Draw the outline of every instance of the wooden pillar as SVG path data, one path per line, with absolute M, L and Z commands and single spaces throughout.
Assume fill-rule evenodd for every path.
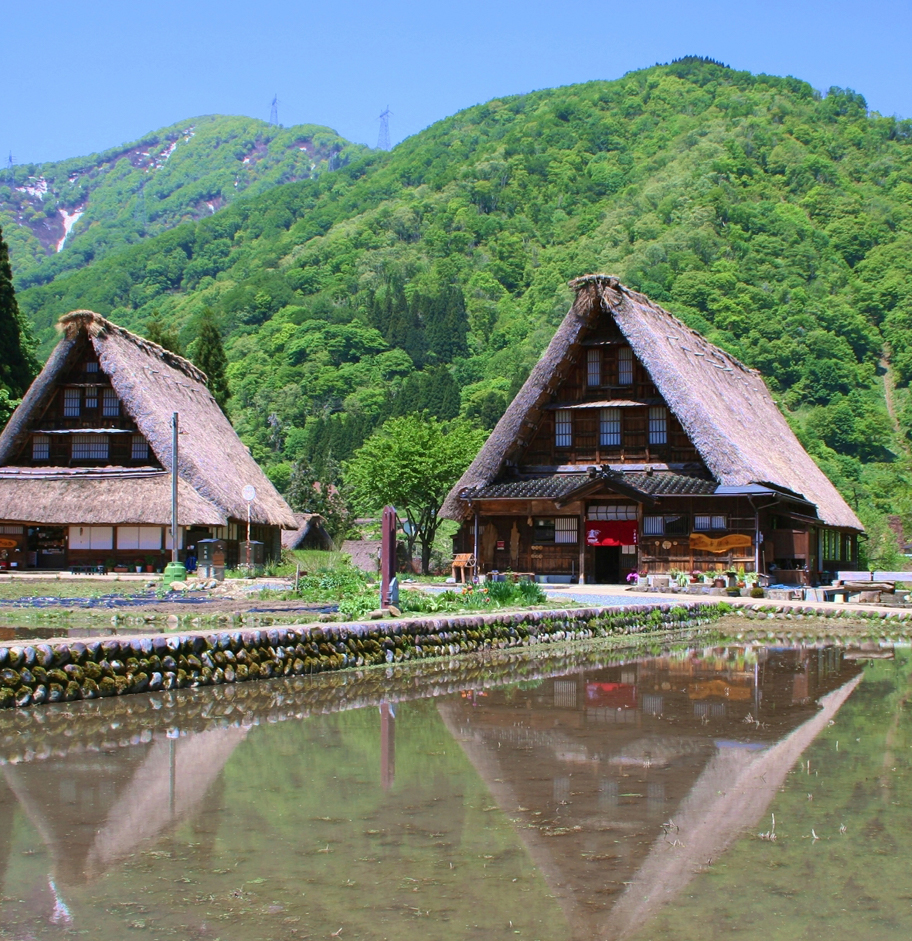
M 580 512 L 578 536 L 579 544 L 579 584 L 585 584 L 586 580 L 586 551 L 587 547 L 586 534 L 586 504 L 584 500 Z

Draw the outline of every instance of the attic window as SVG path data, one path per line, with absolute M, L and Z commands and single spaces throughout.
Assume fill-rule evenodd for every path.
M 602 385 L 601 372 L 601 350 L 598 348 L 590 348 L 587 352 L 587 385 L 591 387 L 596 387 Z
M 131 460 L 148 460 L 149 456 L 149 445 L 145 438 L 141 435 L 132 435 Z
M 120 402 L 114 389 L 105 389 L 103 393 L 103 416 L 108 417 L 118 417 L 120 414 Z
M 722 515 L 701 515 L 699 514 L 694 516 L 694 531 L 702 531 L 725 530 L 727 526 L 726 516 Z
M 32 461 L 47 461 L 50 457 L 50 437 L 46 435 L 34 435 L 32 439 Z
M 631 348 L 627 347 L 620 347 L 618 354 L 618 385 L 632 385 L 634 380 L 633 371 L 633 352 Z
M 90 386 L 85 389 L 85 406 L 86 410 L 93 409 L 91 410 L 97 409 L 98 403 L 98 387 Z
M 99 369 L 99 365 L 97 361 L 87 361 L 85 364 L 85 373 L 98 373 Z
M 567 409 L 560 409 L 555 412 L 555 446 L 561 448 L 568 448 L 572 446 L 572 412 Z
M 81 396 L 79 388 L 64 388 L 64 417 L 78 417 L 80 414 Z

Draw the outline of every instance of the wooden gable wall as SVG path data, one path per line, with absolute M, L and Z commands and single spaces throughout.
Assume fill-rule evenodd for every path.
M 591 336 L 577 350 L 567 376 L 555 392 L 552 406 L 544 411 L 535 434 L 516 462 L 522 467 L 549 468 L 570 465 L 644 463 L 702 463 L 700 456 L 677 419 L 668 409 L 647 371 L 613 325 Z M 620 444 L 605 443 L 602 433 L 602 406 L 582 407 L 587 402 L 597 403 L 606 401 L 633 402 L 644 404 L 613 406 L 618 410 L 613 414 L 620 422 Z M 650 408 L 665 408 L 665 442 L 661 443 L 650 440 Z M 561 417 L 569 417 L 572 430 L 570 445 L 557 445 L 557 426 L 561 406 L 571 406 Z
M 160 466 L 153 451 L 133 420 L 125 411 L 114 393 L 109 376 L 103 372 L 91 345 L 86 343 L 71 366 L 57 379 L 54 391 L 42 413 L 32 416 L 29 433 L 14 463 L 20 466 L 83 466 L 97 464 L 108 466 Z M 107 457 L 99 460 L 73 458 L 73 439 L 83 429 L 94 432 L 108 428 L 112 432 L 105 436 L 108 440 Z M 36 434 L 47 440 L 47 457 L 35 457 L 34 441 Z M 134 438 L 142 438 L 147 448 L 145 457 L 134 457 Z

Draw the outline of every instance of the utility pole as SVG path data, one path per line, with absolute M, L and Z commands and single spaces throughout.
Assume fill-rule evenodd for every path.
M 167 583 L 174 581 L 186 581 L 187 573 L 184 564 L 179 561 L 178 537 L 179 533 L 178 517 L 179 445 L 179 413 L 175 411 L 172 416 L 171 495 L 171 532 L 172 550 L 171 561 L 166 565 L 162 579 Z
M 277 126 L 279 122 L 278 119 L 278 99 L 276 94 L 272 100 L 269 123 Z

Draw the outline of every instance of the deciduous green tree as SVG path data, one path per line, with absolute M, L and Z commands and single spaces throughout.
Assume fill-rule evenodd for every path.
M 432 546 L 440 521 L 437 515 L 447 494 L 478 451 L 485 438 L 484 432 L 458 421 L 447 424 L 431 419 L 427 414 L 416 414 L 388 420 L 365 443 L 345 465 L 344 480 L 357 506 L 366 512 L 377 513 L 387 504 L 395 506 L 400 515 L 404 514 L 411 525 L 407 538 L 411 556 L 416 540 L 421 546 L 422 573 L 428 574 Z

